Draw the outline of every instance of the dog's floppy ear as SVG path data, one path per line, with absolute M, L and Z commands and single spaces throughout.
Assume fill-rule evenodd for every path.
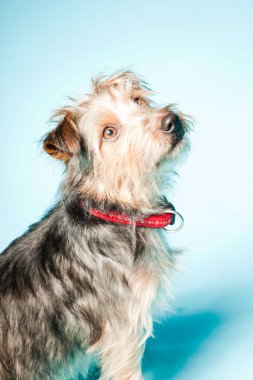
M 74 155 L 79 153 L 81 148 L 80 143 L 80 135 L 78 130 L 73 120 L 72 119 L 70 114 L 67 114 L 54 130 L 50 132 L 44 141 L 43 146 L 44 149 L 48 154 L 57 159 L 67 161 Z

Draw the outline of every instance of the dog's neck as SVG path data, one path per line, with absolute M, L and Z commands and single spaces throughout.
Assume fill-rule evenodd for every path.
M 151 207 L 142 207 L 138 208 L 126 203 L 118 202 L 111 202 L 107 199 L 98 199 L 94 197 L 90 197 L 85 194 L 79 193 L 68 193 L 70 194 L 65 194 L 62 200 L 67 207 L 77 211 L 76 208 L 81 209 L 85 214 L 89 215 L 91 210 L 98 210 L 99 213 L 106 214 L 115 213 L 119 215 L 123 215 L 128 217 L 133 220 L 140 218 L 144 218 L 153 215 L 158 215 L 162 214 L 168 210 L 168 209 L 175 210 L 174 206 L 169 202 L 165 196 L 161 196 L 154 201 Z
M 87 204 L 87 207 L 97 208 L 103 211 L 113 210 L 133 215 L 140 214 L 145 214 L 158 213 L 165 208 L 168 208 L 168 203 L 160 193 L 157 184 L 157 178 L 151 176 L 143 179 L 140 175 L 140 180 L 136 183 L 133 179 L 129 179 L 124 182 L 123 178 L 118 178 L 118 186 L 112 186 L 104 181 L 98 179 L 89 174 L 84 175 L 80 172 L 74 176 L 71 175 L 69 170 L 62 184 L 62 196 L 65 201 L 70 201 L 77 196 L 83 198 Z

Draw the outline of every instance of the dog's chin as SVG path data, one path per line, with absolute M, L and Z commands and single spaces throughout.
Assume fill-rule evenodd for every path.
M 186 158 L 187 154 L 188 155 L 190 148 L 189 140 L 186 135 L 183 137 L 175 137 L 169 150 L 168 155 L 167 157 L 172 159 L 179 160 L 182 158 Z

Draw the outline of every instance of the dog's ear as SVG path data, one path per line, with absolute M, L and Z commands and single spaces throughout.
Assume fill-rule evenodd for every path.
M 72 119 L 70 114 L 67 114 L 64 118 L 53 131 L 51 131 L 45 139 L 43 145 L 44 150 L 50 155 L 55 158 L 62 160 L 67 161 L 73 156 L 79 153 L 81 148 L 80 143 L 80 135 L 78 130 L 73 120 Z

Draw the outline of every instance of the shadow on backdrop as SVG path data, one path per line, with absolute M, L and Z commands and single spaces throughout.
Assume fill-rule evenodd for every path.
M 143 369 L 144 375 L 149 375 L 148 378 L 158 380 L 166 380 L 173 379 L 177 373 L 181 372 L 191 357 L 193 357 L 201 347 L 203 343 L 215 330 L 219 326 L 221 319 L 219 315 L 213 312 L 204 311 L 190 315 L 179 315 L 171 317 L 159 324 L 155 322 L 154 329 L 154 333 L 155 339 L 150 339 L 148 340 L 143 360 Z

